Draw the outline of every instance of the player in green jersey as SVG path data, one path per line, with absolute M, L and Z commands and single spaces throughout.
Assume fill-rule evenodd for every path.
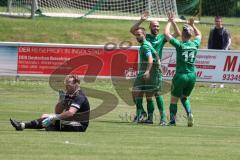
M 166 40 L 170 42 L 176 49 L 176 73 L 173 78 L 172 81 L 171 94 L 170 109 L 169 107 L 170 113 L 170 120 L 169 125 L 176 125 L 176 122 L 177 104 L 179 97 L 186 111 L 188 119 L 188 126 L 191 127 L 193 126 L 193 117 L 191 109 L 189 97 L 194 87 L 196 80 L 195 65 L 195 61 L 199 46 L 200 46 L 202 36 L 200 31 L 197 28 L 194 23 L 194 19 L 192 18 L 190 19 L 188 24 L 183 25 L 182 36 L 182 41 L 180 41 L 176 39 L 170 35 L 170 28 L 172 23 L 174 23 L 174 18 L 170 15 L 169 18 L 167 25 L 166 25 L 164 33 Z M 195 39 L 191 41 L 192 33 L 193 31 L 195 34 Z
M 153 106 L 153 102 L 149 103 L 151 100 L 155 90 L 156 90 L 158 83 L 158 79 L 156 75 L 154 75 L 158 72 L 154 70 L 157 68 L 151 66 L 154 66 L 153 61 L 153 55 L 157 53 L 156 52 L 155 50 L 152 46 L 146 39 L 146 33 L 144 28 L 142 28 L 138 27 L 135 31 L 135 35 L 137 40 L 140 44 L 139 53 L 140 60 L 138 74 L 135 80 L 133 88 L 133 97 L 136 104 L 136 117 L 135 121 L 138 122 L 144 122 L 144 111 L 142 103 L 143 101 L 143 95 L 146 94 L 147 104 L 148 108 L 154 108 Z M 149 117 L 152 123 L 153 114 L 153 109 L 149 110 L 148 111 L 148 119 Z M 156 69 L 159 70 L 159 68 Z
M 150 42 L 154 49 L 156 50 L 157 54 L 155 55 L 153 55 L 154 61 L 158 61 L 158 64 L 161 65 L 162 55 L 162 51 L 165 44 L 167 42 L 163 34 L 159 34 L 159 22 L 157 21 L 150 21 L 149 30 L 150 28 L 151 34 L 146 34 L 146 40 Z M 162 88 L 163 88 L 162 83 L 162 72 L 157 72 L 160 74 L 156 74 L 159 80 L 158 79 L 159 84 L 158 85 L 158 89 L 155 93 L 155 96 L 157 104 L 160 114 L 160 125 L 165 125 L 166 123 L 166 114 L 162 96 L 161 95 L 160 93 Z M 148 12 L 144 12 L 139 21 L 131 27 L 130 31 L 133 35 L 135 31 L 144 21 L 146 21 L 148 18 L 149 14 Z M 153 104 L 152 98 L 147 101 L 147 104 L 149 104 L 147 108 L 148 112 L 150 111 L 148 110 L 154 111 L 153 105 L 150 104 Z M 181 34 L 177 27 L 175 30 L 177 31 L 171 36 L 175 37 L 179 36 Z M 150 122 L 151 117 L 150 116 L 146 122 Z M 155 67 L 159 68 L 159 66 L 155 65 Z M 144 111 L 143 109 L 143 113 L 144 115 Z M 156 71 L 158 71 L 157 68 Z

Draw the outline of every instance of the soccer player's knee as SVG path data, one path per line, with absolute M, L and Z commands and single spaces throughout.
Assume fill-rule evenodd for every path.
M 187 97 L 186 96 L 182 96 L 181 99 L 181 101 L 186 101 L 187 99 Z
M 179 97 L 171 96 L 171 104 L 177 104 Z
M 153 95 L 156 97 L 160 96 L 160 92 L 157 92 Z
M 132 95 L 133 97 L 137 95 L 136 92 L 136 90 L 132 90 Z
M 138 95 L 139 95 L 140 91 L 136 88 L 135 87 L 132 91 L 132 96 L 135 97 Z
M 187 98 L 188 97 L 184 96 L 180 98 L 182 99 L 180 100 L 185 100 L 186 102 Z
M 152 97 L 146 97 L 147 101 L 152 101 Z

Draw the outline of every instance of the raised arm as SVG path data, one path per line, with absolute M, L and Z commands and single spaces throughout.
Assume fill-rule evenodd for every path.
M 202 39 L 202 35 L 199 29 L 195 26 L 194 22 L 194 18 L 190 18 L 189 21 L 188 25 L 189 23 L 190 27 L 191 25 L 194 31 L 195 36 L 201 39 Z
M 171 35 L 176 38 L 177 37 L 181 36 L 181 32 L 177 25 L 175 21 L 173 21 L 172 24 L 174 29 L 174 33 Z
M 176 23 L 174 20 L 174 15 L 173 14 L 169 14 L 168 17 L 168 21 L 170 21 L 171 22 L 174 29 L 174 33 L 171 35 L 176 38 L 176 37 L 181 36 L 181 32 Z
M 149 12 L 147 11 L 145 11 L 141 17 L 139 21 L 138 21 L 131 27 L 130 32 L 134 35 L 135 30 L 146 20 L 147 20 L 148 16 L 149 16 Z
M 170 41 L 171 37 L 172 37 L 170 33 L 170 28 L 172 23 L 169 21 L 168 21 L 164 31 L 164 35 L 166 40 L 169 41 Z

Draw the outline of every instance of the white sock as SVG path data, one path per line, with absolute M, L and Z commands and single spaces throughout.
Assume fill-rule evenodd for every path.
M 24 129 L 25 127 L 25 123 L 21 122 L 20 125 L 21 123 L 21 128 Z

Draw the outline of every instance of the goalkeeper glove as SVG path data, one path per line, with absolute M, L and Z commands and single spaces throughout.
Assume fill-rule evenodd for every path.
M 42 125 L 43 127 L 47 127 L 51 125 L 55 120 L 59 119 L 59 116 L 55 114 L 54 115 L 50 115 L 50 116 L 46 118 L 42 121 Z

